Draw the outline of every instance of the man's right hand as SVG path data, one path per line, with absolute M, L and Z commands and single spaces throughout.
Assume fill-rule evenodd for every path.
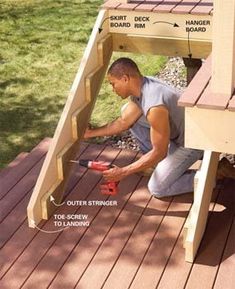
M 85 139 L 89 139 L 89 138 L 93 137 L 92 134 L 92 130 L 90 126 L 89 125 L 85 131 L 83 138 Z

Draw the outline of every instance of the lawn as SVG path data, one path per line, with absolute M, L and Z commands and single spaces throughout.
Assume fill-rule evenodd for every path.
M 0 168 L 5 166 L 21 152 L 30 150 L 45 137 L 52 137 L 80 62 L 82 56 L 98 13 L 98 9 L 103 0 L 16 0 L 0 0 Z M 118 115 L 122 103 L 118 97 L 113 94 L 110 86 L 104 80 L 91 120 L 92 124 L 97 126 L 113 119 Z M 144 74 L 153 75 L 163 67 L 166 61 L 164 57 L 141 55 L 128 55 L 136 61 Z M 114 53 L 113 59 L 127 54 Z

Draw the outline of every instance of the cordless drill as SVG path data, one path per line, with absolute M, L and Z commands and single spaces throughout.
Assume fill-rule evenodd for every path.
M 83 160 L 75 161 L 71 160 L 70 162 L 74 162 L 80 164 L 80 165 L 88 168 L 91 169 L 99 171 L 105 171 L 115 166 L 111 165 L 109 162 L 99 161 L 87 160 L 81 159 Z M 118 192 L 118 182 L 113 182 L 107 181 L 103 183 L 102 183 L 100 187 L 101 189 L 101 193 L 107 195 L 116 195 Z

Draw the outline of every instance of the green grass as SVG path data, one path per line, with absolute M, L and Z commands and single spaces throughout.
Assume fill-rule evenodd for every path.
M 0 0 L 0 167 L 4 167 L 8 163 L 20 152 L 30 150 L 45 137 L 52 137 L 75 75 L 98 13 L 98 8 L 103 0 L 34 0 Z M 106 123 L 118 116 L 122 101 L 112 93 L 111 87 L 105 81 L 100 92 L 91 121 L 96 126 Z M 140 55 L 130 55 L 140 66 L 144 74 L 153 75 L 165 64 L 166 58 Z M 127 54 L 114 53 L 113 59 Z

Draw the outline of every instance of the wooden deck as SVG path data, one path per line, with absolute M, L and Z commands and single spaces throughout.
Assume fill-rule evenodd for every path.
M 122 3 L 122 1 L 116 0 L 107 0 L 102 6 L 102 8 L 111 9 L 124 10 L 128 10 L 148 12 L 165 13 L 182 14 L 207 15 L 213 15 L 213 0 L 131 0 L 127 3 Z
M 192 203 L 192 193 L 162 200 L 151 198 L 146 188 L 148 178 L 135 175 L 128 177 L 119 184 L 119 194 L 111 198 L 100 194 L 98 186 L 101 180 L 100 173 L 76 166 L 75 167 L 65 194 L 65 204 L 57 208 L 56 215 L 88 215 L 89 226 L 71 227 L 56 233 L 49 233 L 60 229 L 54 225 L 55 214 L 49 221 L 40 223 L 40 229 L 29 229 L 26 216 L 26 208 L 49 145 L 50 139 L 45 139 L 30 154 L 23 154 L 6 170 L 0 172 L 0 282 L 0 289 L 29 288 L 43 289 L 47 288 L 64 289 L 75 288 L 84 289 L 107 288 L 145 288 L 180 289 L 185 288 L 200 289 L 204 288 L 227 289 L 234 288 L 235 280 L 235 253 L 235 183 L 231 180 L 225 180 L 214 192 L 214 201 L 211 205 L 207 228 L 195 262 L 191 264 L 184 261 L 184 250 L 182 246 L 182 228 Z M 114 164 L 122 166 L 131 162 L 136 156 L 136 152 L 97 145 L 83 144 L 77 157 L 113 161 Z M 93 201 L 112 200 L 117 202 L 117 206 L 69 206 L 67 201 Z

